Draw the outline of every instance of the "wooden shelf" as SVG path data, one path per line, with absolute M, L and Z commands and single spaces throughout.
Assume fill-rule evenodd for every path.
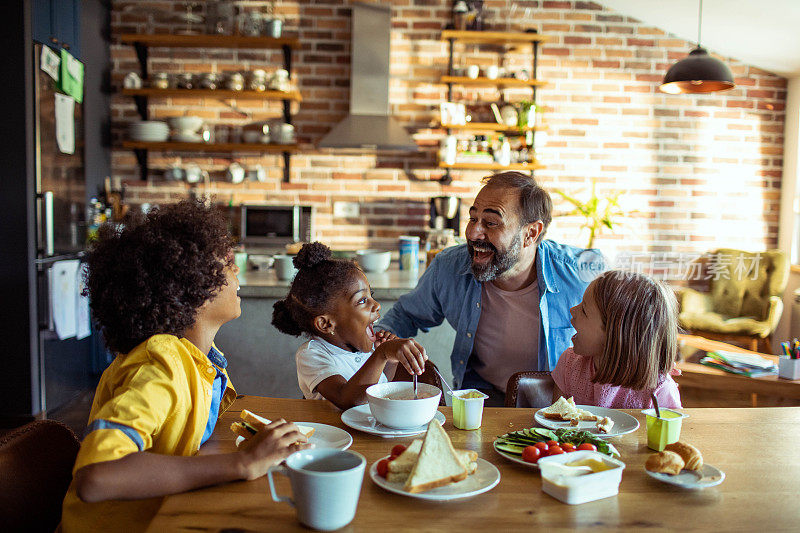
M 514 86 L 529 87 L 546 85 L 545 81 L 535 79 L 529 80 L 521 80 L 514 78 L 500 78 L 492 79 L 484 77 L 473 78 L 461 76 L 442 76 L 440 80 L 443 83 L 450 83 L 464 85 L 506 86 Z
M 249 90 L 237 91 L 222 89 L 211 90 L 209 89 L 184 89 L 172 88 L 168 89 L 150 88 L 132 89 L 124 88 L 120 91 L 122 95 L 135 96 L 158 97 L 186 97 L 209 98 L 224 98 L 247 99 L 256 100 L 260 99 L 267 100 L 283 100 L 302 101 L 302 95 L 297 91 L 284 92 L 271 90 L 263 91 L 253 91 Z
M 252 49 L 277 49 L 287 46 L 293 49 L 298 49 L 300 45 L 299 39 L 287 37 L 276 38 L 266 37 L 253 37 L 234 35 L 183 35 L 161 34 L 124 34 L 120 36 L 121 43 L 138 44 L 148 47 L 174 47 Z
M 443 162 L 439 162 L 439 168 L 469 170 L 526 170 L 530 171 L 546 167 L 538 163 L 521 163 L 506 165 L 502 165 L 498 163 L 463 163 L 447 164 Z
M 444 30 L 441 35 L 441 40 L 448 40 L 453 39 L 461 42 L 478 43 L 503 44 L 512 44 L 536 42 L 543 42 L 549 40 L 548 36 L 530 32 L 514 32 L 492 31 L 472 31 Z
M 137 150 L 168 151 L 199 152 L 261 152 L 265 153 L 294 152 L 298 150 L 297 144 L 267 144 L 235 143 L 217 144 L 197 143 L 175 142 L 155 142 L 133 141 L 124 141 L 122 145 L 125 149 Z
M 459 130 L 482 131 L 498 131 L 496 132 L 513 131 L 519 133 L 538 130 L 536 127 L 526 127 L 521 129 L 516 126 L 508 126 L 503 124 L 493 123 L 485 123 L 471 122 L 466 124 L 440 124 L 441 127 L 450 129 Z

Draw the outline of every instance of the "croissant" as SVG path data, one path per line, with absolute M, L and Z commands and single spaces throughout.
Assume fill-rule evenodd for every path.
M 675 443 L 667 445 L 665 449 L 676 453 L 681 456 L 685 463 L 684 468 L 695 471 L 700 470 L 703 466 L 703 459 L 701 454 L 697 448 L 685 442 L 679 441 Z
M 649 456 L 645 464 L 645 468 L 649 471 L 674 475 L 678 474 L 684 468 L 685 464 L 681 456 L 674 452 L 670 451 L 662 451 Z

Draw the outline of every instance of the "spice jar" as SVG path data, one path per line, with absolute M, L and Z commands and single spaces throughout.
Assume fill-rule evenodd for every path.
M 244 89 L 244 77 L 239 73 L 233 73 L 229 75 L 226 84 L 227 90 L 240 91 Z
M 152 87 L 160 89 L 168 89 L 170 85 L 169 76 L 167 73 L 157 73 L 153 75 L 151 82 Z
M 219 79 L 217 74 L 213 73 L 204 73 L 200 79 L 199 84 L 200 88 L 205 89 L 212 90 L 216 90 L 219 85 Z
M 267 75 L 265 71 L 260 69 L 257 69 L 249 73 L 248 89 L 254 91 L 265 91 L 267 87 Z
M 177 82 L 177 87 L 183 89 L 193 89 L 195 86 L 192 74 L 190 73 L 182 73 L 178 75 Z

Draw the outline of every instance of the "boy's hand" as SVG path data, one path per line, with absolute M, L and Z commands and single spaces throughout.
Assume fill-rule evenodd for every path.
M 396 337 L 382 342 L 375 352 L 390 362 L 397 362 L 403 365 L 410 374 L 422 375 L 425 367 L 425 362 L 428 358 L 425 349 L 413 339 L 404 339 Z
M 252 437 L 241 443 L 239 450 L 241 457 L 241 465 L 243 469 L 243 477 L 249 481 L 265 475 L 269 467 L 279 463 L 296 451 L 310 447 L 306 438 L 293 423 L 281 419 L 257 428 L 258 432 Z
M 380 345 L 389 340 L 395 339 L 398 337 L 387 330 L 378 330 L 375 334 L 374 348 L 378 348 Z

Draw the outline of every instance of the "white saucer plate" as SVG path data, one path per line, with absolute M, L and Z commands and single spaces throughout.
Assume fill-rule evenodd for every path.
M 415 427 L 399 429 L 386 426 L 377 421 L 372 415 L 368 404 L 363 404 L 349 409 L 343 412 L 341 416 L 342 422 L 349 427 L 367 433 L 387 437 L 404 437 L 416 435 L 427 432 L 427 424 Z M 434 418 L 443 425 L 446 419 L 442 413 L 437 411 Z
M 571 426 L 569 421 L 564 421 L 545 418 L 541 413 L 545 409 L 541 409 L 535 413 L 534 419 L 537 423 L 546 428 L 553 429 L 571 429 L 584 430 L 594 434 L 601 438 L 618 436 L 632 432 L 639 428 L 639 423 L 636 418 L 626 413 L 613 409 L 601 407 L 585 405 L 577 405 L 577 407 L 584 410 L 601 417 L 608 417 L 615 423 L 609 433 L 602 433 L 596 427 L 596 421 L 583 421 L 579 422 L 578 426 Z
M 335 448 L 344 450 L 350 447 L 353 441 L 352 436 L 346 431 L 340 428 L 326 424 L 310 422 L 296 422 L 296 424 L 315 428 L 315 432 L 309 439 L 309 443 L 314 445 L 315 448 Z M 245 439 L 239 435 L 236 440 L 236 447 Z
M 371 478 L 374 483 L 387 491 L 414 498 L 432 501 L 451 501 L 471 497 L 489 491 L 499 483 L 501 475 L 498 469 L 492 463 L 478 457 L 476 471 L 462 481 L 420 493 L 409 493 L 403 489 L 404 483 L 400 482 L 389 482 L 377 473 L 377 461 L 371 465 L 369 472 Z
M 645 469 L 646 473 L 657 480 L 683 488 L 688 489 L 701 489 L 718 485 L 723 482 L 726 476 L 724 472 L 713 466 L 708 464 L 704 464 L 700 471 L 682 470 L 679 474 L 674 475 L 652 472 Z

